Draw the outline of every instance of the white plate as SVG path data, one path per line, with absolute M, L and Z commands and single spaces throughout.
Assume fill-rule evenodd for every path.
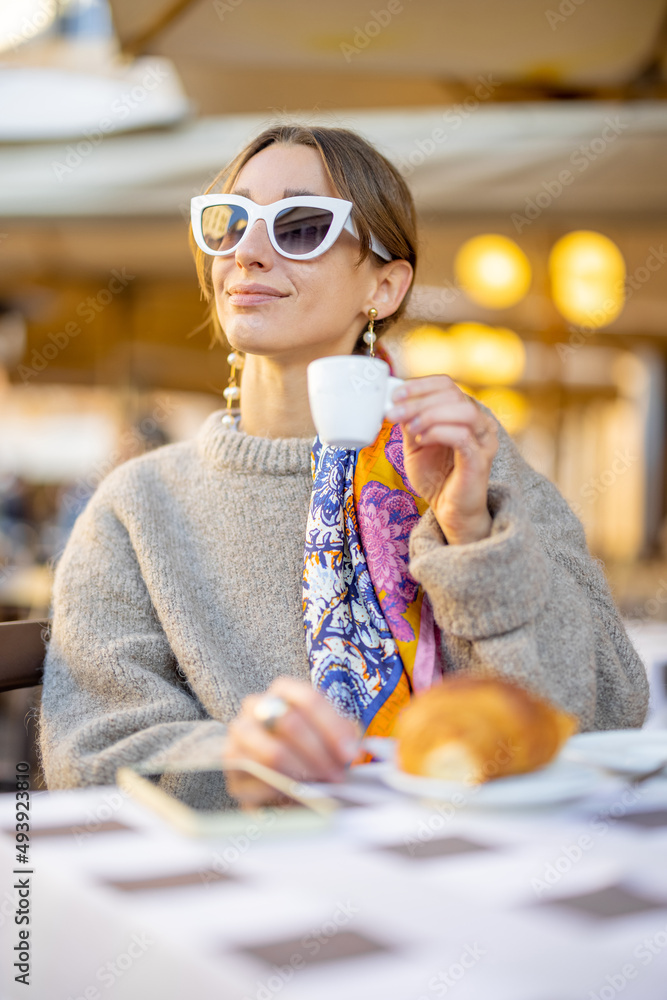
M 480 785 L 441 781 L 408 774 L 388 763 L 378 769 L 379 778 L 392 788 L 417 797 L 435 799 L 463 804 L 461 796 L 466 804 L 484 807 L 515 807 L 538 806 L 569 801 L 585 796 L 596 789 L 604 779 L 597 770 L 568 761 L 558 759 L 545 768 L 525 774 L 495 779 Z
M 667 760 L 667 730 L 648 730 L 625 729 L 619 730 L 600 731 L 577 734 L 569 739 L 561 751 L 560 759 L 611 768 L 631 774 L 651 770 Z
M 396 753 L 396 739 L 389 737 L 366 737 L 362 740 L 361 749 L 369 752 L 373 754 L 377 761 L 394 761 Z

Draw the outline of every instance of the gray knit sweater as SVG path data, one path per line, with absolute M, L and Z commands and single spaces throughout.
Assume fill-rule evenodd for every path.
M 277 675 L 308 679 L 301 591 L 305 530 L 312 482 L 309 439 L 265 439 L 224 428 L 218 411 L 209 417 L 193 441 L 166 446 L 118 467 L 102 483 L 77 522 L 56 572 L 51 640 L 46 661 L 40 726 L 42 759 L 49 788 L 112 783 L 118 766 L 135 762 L 158 766 L 187 756 L 219 754 L 227 726 L 246 695 L 266 689 Z M 627 637 L 598 563 L 587 552 L 583 529 L 555 487 L 525 463 L 502 427 L 488 495 L 493 528 L 488 538 L 468 545 L 448 546 L 431 511 L 420 520 L 410 537 L 410 570 L 430 596 L 442 635 L 441 656 L 448 670 L 508 676 L 577 715 L 584 730 L 641 726 L 647 705 L 647 682 L 643 666 Z

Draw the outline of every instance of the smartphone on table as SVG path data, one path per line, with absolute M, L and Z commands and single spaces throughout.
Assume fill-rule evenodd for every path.
M 229 791 L 227 775 L 231 771 L 243 771 L 261 780 L 280 793 L 280 802 L 271 806 L 272 830 L 276 832 L 303 832 L 326 828 L 341 805 L 335 799 L 311 785 L 305 784 L 249 759 L 241 758 L 228 761 L 178 763 L 160 769 L 138 765 L 118 768 L 116 784 L 131 797 L 164 819 L 169 825 L 189 836 L 233 835 L 243 833 L 255 816 L 259 819 L 266 817 L 267 807 L 243 808 Z

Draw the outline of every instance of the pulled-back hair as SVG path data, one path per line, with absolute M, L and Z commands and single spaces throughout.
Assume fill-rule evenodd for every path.
M 336 127 L 277 124 L 266 129 L 248 143 L 211 183 L 205 193 L 230 193 L 242 168 L 254 155 L 272 144 L 303 145 L 319 150 L 326 171 L 337 195 L 353 203 L 352 218 L 359 234 L 360 250 L 355 266 L 360 266 L 369 255 L 378 266 L 387 263 L 370 249 L 370 233 L 391 253 L 391 259 L 406 259 L 416 270 L 417 256 L 416 212 L 410 191 L 397 169 L 370 143 L 352 130 Z M 202 296 L 210 305 L 210 318 L 216 338 L 224 340 L 217 313 L 211 274 L 213 258 L 197 247 L 190 226 L 189 241 L 194 257 Z M 411 292 L 412 282 L 398 309 L 390 316 L 376 322 L 375 328 L 378 336 L 403 315 Z M 361 335 L 354 351 L 364 348 Z

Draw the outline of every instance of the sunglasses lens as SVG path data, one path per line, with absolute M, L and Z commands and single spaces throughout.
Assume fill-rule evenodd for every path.
M 202 214 L 202 230 L 206 246 L 213 251 L 232 251 L 243 235 L 247 225 L 248 217 L 246 210 L 241 206 L 221 204 L 205 208 Z
M 277 216 L 274 223 L 274 235 L 277 245 L 285 252 L 296 256 L 305 255 L 318 248 L 326 238 L 333 220 L 333 215 L 329 210 L 303 206 L 286 209 Z

